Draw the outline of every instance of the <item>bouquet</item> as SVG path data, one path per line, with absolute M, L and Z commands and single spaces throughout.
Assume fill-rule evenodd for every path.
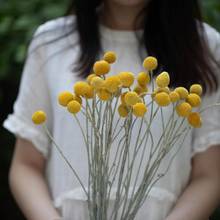
M 86 184 L 82 182 L 76 171 L 67 159 L 62 151 L 45 126 L 45 130 L 60 154 L 68 165 L 77 179 L 87 198 L 88 211 L 90 220 L 105 220 L 110 219 L 133 220 L 144 202 L 147 198 L 152 187 L 165 175 L 169 167 L 169 165 L 163 173 L 157 173 L 162 162 L 174 147 L 175 153 L 169 161 L 170 164 L 183 143 L 185 138 L 192 127 L 197 128 L 202 127 L 202 120 L 200 114 L 196 109 L 201 103 L 202 86 L 198 84 L 193 84 L 188 91 L 185 87 L 169 88 L 170 78 L 168 72 L 162 72 L 154 78 L 154 72 L 158 65 L 158 60 L 154 57 L 147 57 L 143 62 L 144 71 L 139 73 L 136 77 L 132 72 L 121 72 L 115 75 L 107 76 L 111 69 L 111 65 L 116 61 L 116 54 L 111 51 L 105 53 L 103 59 L 96 62 L 93 67 L 93 73 L 89 75 L 85 81 L 76 82 L 73 87 L 74 93 L 69 91 L 65 91 L 58 95 L 58 103 L 63 107 L 71 114 L 81 130 L 87 154 L 88 174 L 88 181 Z M 42 124 L 46 119 L 46 114 L 40 110 L 33 114 L 32 119 L 35 124 Z M 159 137 L 155 141 L 155 137 L 152 133 L 152 128 L 156 117 L 160 117 L 162 127 L 158 128 L 158 133 Z M 164 117 L 164 112 L 168 106 L 172 109 L 169 119 Z M 85 125 L 83 126 L 78 118 L 77 114 L 81 114 L 85 119 Z M 112 210 L 110 207 L 111 194 L 114 194 L 114 201 Z

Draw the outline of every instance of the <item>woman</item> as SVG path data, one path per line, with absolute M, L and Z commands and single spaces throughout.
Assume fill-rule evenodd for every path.
M 31 44 L 21 83 L 20 91 L 14 107 L 14 113 L 5 121 L 4 126 L 9 130 L 17 135 L 16 147 L 10 171 L 10 183 L 13 194 L 26 217 L 31 220 L 50 220 L 60 219 L 61 215 L 65 219 L 86 219 L 84 211 L 84 201 L 78 200 L 69 191 L 78 189 L 78 183 L 69 171 L 41 128 L 33 126 L 30 120 L 32 113 L 38 109 L 44 109 L 49 117 L 47 125 L 58 143 L 62 146 L 65 153 L 84 181 L 86 181 L 86 169 L 84 165 L 85 153 L 81 147 L 82 142 L 79 131 L 75 129 L 70 117 L 65 114 L 56 104 L 56 97 L 59 92 L 65 90 L 72 90 L 73 83 L 81 77 L 89 73 L 94 62 L 104 51 L 111 50 L 116 51 L 119 61 L 113 68 L 113 72 L 128 70 L 136 73 L 141 70 L 140 56 L 152 55 L 157 57 L 163 68 L 169 72 L 173 80 L 172 85 L 183 85 L 187 87 L 194 82 L 201 83 L 205 89 L 204 105 L 220 101 L 220 92 L 217 88 L 220 77 L 217 65 L 220 60 L 220 35 L 208 25 L 202 23 L 197 1 L 173 0 L 120 0 L 74 1 L 70 10 L 70 16 L 51 21 L 39 27 Z M 166 177 L 162 179 L 140 211 L 137 220 L 147 219 L 154 220 L 207 220 L 218 204 L 220 195 L 220 146 L 220 129 L 219 125 L 220 113 L 219 109 L 213 108 L 205 113 L 203 128 L 192 132 L 181 151 L 174 161 L 170 170 Z M 71 208 L 65 205 L 65 198 L 73 199 Z M 55 208 L 63 208 L 61 212 Z M 74 68 L 74 74 L 71 73 Z

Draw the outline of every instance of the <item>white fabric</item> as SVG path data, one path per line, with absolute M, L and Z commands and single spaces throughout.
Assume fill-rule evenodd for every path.
M 85 196 L 80 188 L 79 184 L 47 137 L 42 127 L 33 125 L 31 121 L 31 114 L 35 111 L 39 109 L 45 110 L 48 116 L 47 125 L 57 143 L 61 146 L 64 153 L 78 173 L 84 183 L 87 181 L 87 172 L 86 153 L 80 131 L 70 114 L 57 104 L 57 95 L 62 91 L 67 90 L 72 91 L 72 86 L 79 78 L 71 72 L 74 67 L 74 61 L 77 61 L 79 49 L 77 31 L 51 44 L 43 44 L 64 35 L 70 31 L 75 21 L 75 17 L 71 17 L 62 18 L 51 21 L 39 27 L 30 46 L 29 53 L 24 70 L 18 97 L 14 105 L 14 113 L 8 117 L 3 126 L 18 136 L 25 138 L 33 142 L 37 150 L 43 154 L 47 160 L 47 170 L 46 175 L 53 200 L 56 207 L 60 209 L 65 220 L 88 220 L 86 209 Z M 141 209 L 135 220 L 151 219 L 149 220 L 163 220 L 170 211 L 185 187 L 188 181 L 191 169 L 191 157 L 198 153 L 206 150 L 214 144 L 220 143 L 220 108 L 212 108 L 204 113 L 204 126 L 200 129 L 194 130 L 189 134 L 176 158 L 174 160 L 168 173 L 152 190 L 149 197 Z M 101 34 L 102 44 L 105 51 L 112 50 L 116 52 L 118 56 L 118 62 L 112 66 L 111 74 L 121 71 L 132 71 L 136 74 L 142 70 L 141 61 L 138 55 L 139 51 L 136 38 L 135 33 L 127 31 L 117 31 L 101 26 Z M 205 27 L 209 44 L 215 58 L 220 61 L 220 36 L 214 29 L 207 25 Z M 205 97 L 204 105 L 215 103 L 220 101 L 220 90 L 210 96 Z M 153 132 L 156 135 L 160 126 L 161 121 L 158 117 L 154 123 Z M 165 117 L 171 112 L 168 107 L 165 113 Z M 163 166 L 166 167 L 168 161 L 164 161 Z M 219 80 L 219 72 L 216 71 Z M 83 118 L 80 119 L 83 125 Z

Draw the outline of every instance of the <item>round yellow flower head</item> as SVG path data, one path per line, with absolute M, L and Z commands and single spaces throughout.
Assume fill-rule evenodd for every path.
M 160 87 L 162 88 L 159 87 L 157 88 L 156 88 L 154 92 L 157 93 L 164 92 L 168 94 L 170 93 L 170 91 L 169 87 L 162 87 L 164 88 Z
M 104 84 L 104 80 L 101 78 L 97 76 L 95 77 L 93 77 L 90 84 L 91 84 L 91 85 L 94 89 L 98 89 L 102 88 Z
M 144 103 L 135 103 L 137 104 L 133 105 L 133 114 L 137 117 L 143 117 L 147 111 L 147 108 Z
M 87 80 L 88 84 L 90 84 L 92 79 L 97 76 L 96 75 L 96 74 L 93 73 L 87 76 Z
M 168 86 L 170 82 L 170 78 L 168 73 L 167 72 L 163 72 L 156 77 L 156 82 L 157 86 L 163 88 Z
M 150 77 L 149 73 L 141 72 L 140 72 L 137 77 L 138 84 L 143 87 L 145 87 L 150 81 Z
M 109 63 L 111 64 L 115 62 L 116 60 L 116 56 L 115 52 L 111 51 L 109 51 L 105 53 L 104 56 L 104 60 Z
M 81 109 L 81 107 L 80 103 L 76 102 L 78 101 L 72 100 L 74 101 L 69 102 L 67 106 L 67 108 L 69 112 L 74 114 L 78 113 Z
M 201 100 L 200 96 L 194 93 L 190 94 L 189 94 L 186 100 L 192 107 L 199 107 L 201 104 Z
M 148 70 L 151 71 L 156 69 L 158 65 L 158 62 L 156 58 L 151 56 L 150 56 L 146 58 L 145 59 L 143 63 L 143 67 Z
M 119 78 L 123 87 L 130 87 L 133 83 L 135 78 L 133 73 L 131 72 L 120 72 L 118 75 Z
M 125 96 L 127 93 L 128 92 L 123 92 L 125 93 L 122 93 L 120 97 L 121 101 L 122 104 L 125 105 L 126 105 L 125 100 Z
M 114 93 L 118 91 L 119 87 L 121 84 L 120 80 L 118 76 L 111 76 L 107 78 L 106 79 L 104 82 L 104 88 L 108 90 L 109 92 Z
M 170 92 L 169 94 L 171 102 L 174 102 L 172 103 L 179 101 L 180 100 L 180 96 L 179 93 L 178 93 L 174 91 Z
M 88 99 L 92 99 L 94 96 L 94 88 L 93 87 L 89 85 L 89 88 L 88 89 L 84 95 L 85 98 Z
M 73 95 L 73 100 L 74 100 L 80 103 L 81 105 L 82 103 L 82 98 L 81 97 L 74 94 Z
M 202 125 L 202 120 L 200 114 L 197 112 L 191 112 L 188 116 L 187 118 L 190 125 L 195 128 L 200 128 Z
M 65 92 L 61 92 L 58 96 L 58 100 L 59 104 L 63 106 L 67 106 L 68 103 L 72 100 L 73 100 L 74 97 L 73 94 L 68 91 L 63 91 Z
M 176 109 L 177 114 L 182 117 L 187 117 L 192 110 L 192 108 L 190 104 L 186 102 L 183 102 L 177 106 Z
M 125 95 L 124 99 L 126 104 L 126 105 L 131 106 L 132 106 L 139 102 L 140 100 L 140 98 L 136 92 L 127 92 Z
M 32 115 L 32 119 L 33 123 L 38 125 L 44 123 L 45 122 L 47 117 L 45 112 L 40 110 L 38 111 L 37 111 Z
M 154 98 L 155 101 L 159 106 L 164 107 L 169 105 L 171 101 L 169 95 L 165 92 L 159 92 L 161 93 L 157 93 Z
M 128 116 L 129 112 L 127 107 L 124 105 L 122 104 L 118 106 L 118 112 L 120 116 L 124 118 Z
M 74 91 L 77 96 L 83 96 L 88 93 L 90 89 L 89 84 L 83 81 L 78 81 L 80 82 L 76 82 L 74 86 Z
M 97 96 L 98 96 L 100 100 L 104 101 L 108 101 L 110 98 L 111 100 L 112 94 L 105 89 L 101 89 L 97 91 Z
M 201 85 L 199 84 L 193 84 L 190 88 L 190 93 L 194 93 L 200 96 L 202 95 L 203 89 Z
M 187 89 L 183 87 L 177 87 L 174 91 L 178 93 L 180 97 L 180 99 L 186 99 L 188 95 L 189 94 Z
M 135 87 L 133 91 L 137 93 L 138 95 L 142 95 L 147 93 L 148 92 L 148 88 L 145 86 L 143 86 L 143 87 L 139 85 Z
M 94 67 L 93 65 L 93 70 L 96 75 L 103 75 L 107 74 L 110 70 L 110 64 L 104 60 L 99 61 L 95 62 Z

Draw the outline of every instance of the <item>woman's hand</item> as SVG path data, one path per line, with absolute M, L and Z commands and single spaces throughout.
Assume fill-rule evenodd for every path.
M 16 147 L 13 158 L 9 176 L 9 179 L 11 190 L 17 202 L 24 214 L 28 220 L 39 220 L 60 219 L 59 215 L 55 208 L 53 207 L 52 203 L 44 176 L 45 168 L 45 160 L 43 156 L 36 150 L 32 143 L 23 139 L 18 138 L 16 143 Z
M 219 204 L 220 202 L 220 146 L 214 146 L 210 148 L 205 152 L 200 153 L 195 156 L 192 161 L 192 170 L 190 183 L 178 201 L 172 212 L 170 214 L 165 220 L 207 220 L 212 213 Z

